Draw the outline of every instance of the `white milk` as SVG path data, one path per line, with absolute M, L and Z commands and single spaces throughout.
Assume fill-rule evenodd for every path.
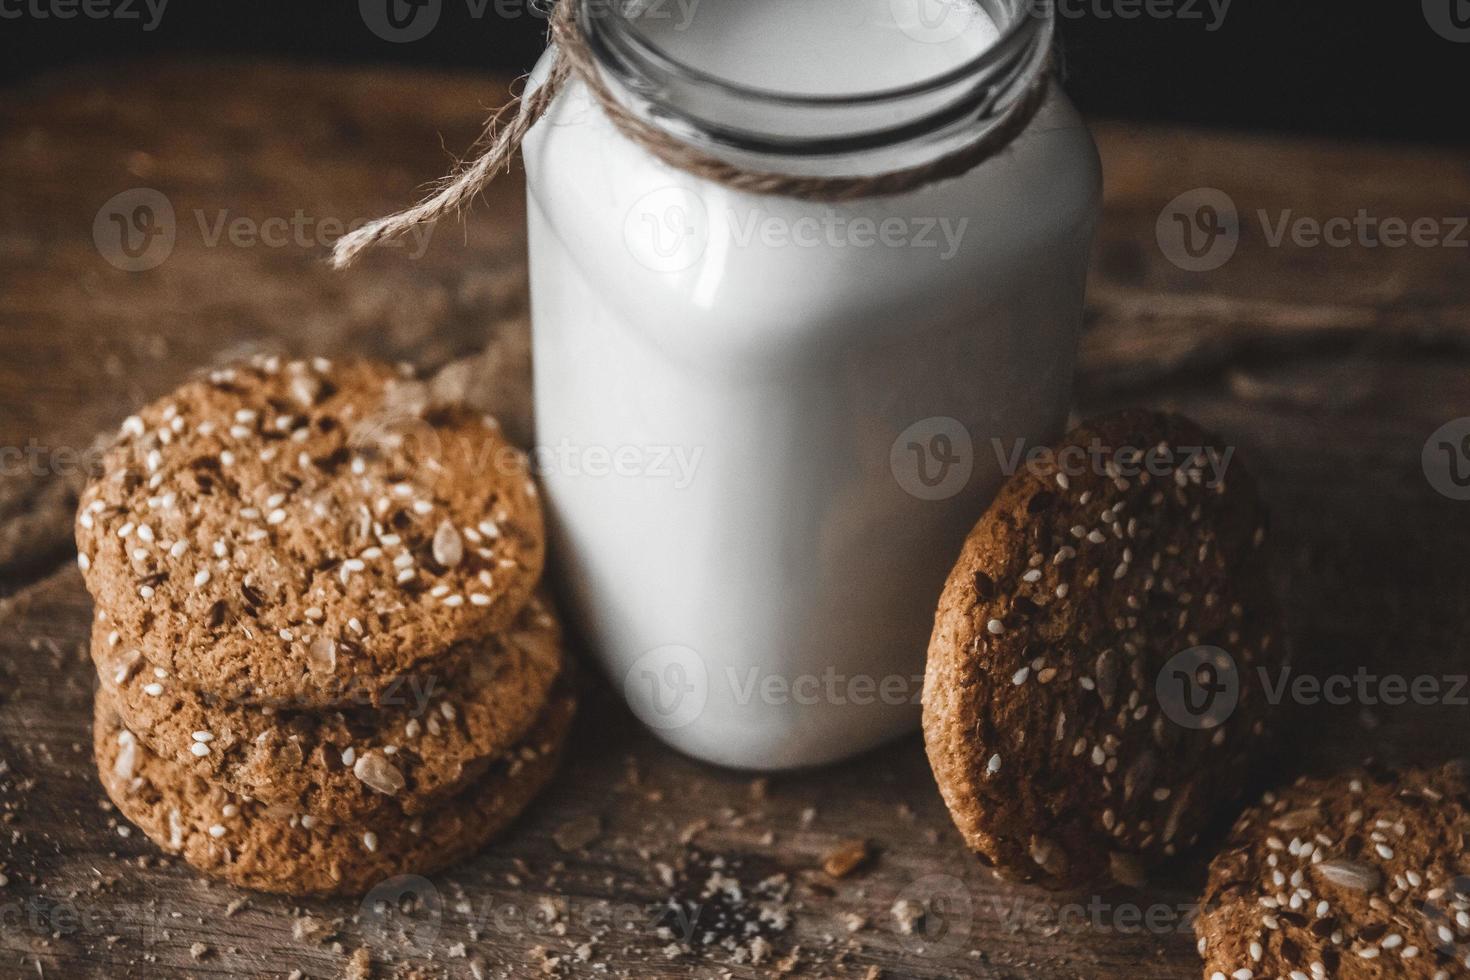
M 997 450 L 1056 437 L 1067 415 L 1089 247 L 1099 200 L 1099 170 L 1093 145 L 1071 105 L 1058 92 L 1003 155 L 966 174 L 896 197 L 835 206 L 737 193 L 659 163 L 616 132 L 579 83 L 563 92 L 527 140 L 536 416 L 553 535 L 551 557 L 573 620 L 639 716 L 676 748 L 736 768 L 776 769 L 828 762 L 866 749 L 915 727 L 925 651 L 941 586 L 966 534 L 1002 480 Z M 669 0 L 670 22 L 648 23 L 644 34 L 676 59 L 743 85 L 818 96 L 891 88 L 964 64 L 996 38 L 996 27 L 983 17 L 901 24 L 905 0 L 702 0 L 687 23 Z M 790 172 L 868 172 L 893 160 L 891 156 L 791 161 Z M 741 105 L 726 117 L 748 124 L 760 108 Z M 847 125 L 823 110 L 810 125 Z
M 998 33 L 993 22 L 980 10 L 954 9 L 944 0 L 789 0 L 689 1 L 687 6 L 667 0 L 649 4 L 637 21 L 644 37 L 675 59 L 729 82 L 775 91 L 811 95 L 841 95 L 902 86 L 971 60 L 991 45 Z

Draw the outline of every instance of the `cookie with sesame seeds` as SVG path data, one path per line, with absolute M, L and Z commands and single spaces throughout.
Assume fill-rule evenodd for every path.
M 308 713 L 216 700 L 176 683 L 166 670 L 146 664 L 137 649 L 99 622 L 93 630 L 92 655 L 102 683 L 125 723 L 151 751 L 199 777 L 289 813 L 308 813 L 335 824 L 393 810 L 417 815 L 475 780 L 494 758 L 524 735 L 541 711 L 563 664 L 560 630 L 546 603 L 535 597 L 508 632 L 466 642 L 386 689 L 379 707 L 350 707 Z
M 1001 875 L 1063 888 L 1107 875 L 1130 884 L 1142 878 L 1148 867 L 1191 845 L 1222 804 L 1238 796 L 1265 731 L 1270 705 L 1257 668 L 1283 662 L 1284 645 L 1269 573 L 1265 512 L 1253 483 L 1233 453 L 1185 418 L 1134 409 L 1088 422 L 1049 450 L 1030 454 L 969 534 L 941 596 L 930 642 L 923 695 L 923 726 L 927 753 L 941 793 L 966 844 Z
M 524 454 L 507 443 L 495 422 L 461 407 L 431 405 L 425 386 L 396 369 L 376 362 L 283 361 L 259 358 L 196 378 L 126 420 L 97 477 L 82 493 L 76 527 L 79 560 L 89 589 L 120 632 L 138 638 L 144 658 L 196 690 L 235 701 L 322 708 L 379 689 L 458 642 L 505 630 L 528 600 L 543 568 L 544 532 L 540 503 Z
M 99 693 L 95 710 L 94 749 L 102 786 L 120 813 L 167 853 L 181 856 L 199 871 L 246 888 L 288 895 L 362 894 L 387 877 L 405 873 L 428 874 L 476 852 L 506 829 L 552 779 L 575 712 L 574 698 L 564 689 L 556 690 L 530 732 L 461 793 L 422 815 L 387 814 L 348 825 L 330 825 L 307 816 L 285 815 L 194 776 L 185 769 L 150 752 L 120 720 L 105 690 Z
M 1206 980 L 1241 977 L 1285 977 L 1310 980 L 1445 980 L 1470 973 L 1470 766 L 1458 761 L 1435 769 L 1389 771 L 1374 765 L 1329 777 L 1304 777 L 1285 790 L 1269 793 L 1239 818 L 1223 850 L 1213 861 L 1195 929 Z

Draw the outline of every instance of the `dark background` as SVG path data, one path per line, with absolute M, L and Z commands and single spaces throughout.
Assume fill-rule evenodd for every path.
M 1470 25 L 1470 0 L 1378 0 L 1372 4 L 1313 0 L 1233 0 L 1218 30 L 1207 29 L 1213 17 L 1206 0 L 1067 0 L 1074 15 L 1062 18 L 1061 31 L 1069 91 L 1086 112 L 1096 116 L 1470 145 L 1470 43 L 1451 42 L 1432 29 L 1426 9 L 1437 4 Z M 543 46 L 545 17 L 530 12 L 529 0 L 419 0 L 442 3 L 439 22 L 426 38 L 408 43 L 385 42 L 367 28 L 358 4 L 385 0 L 169 0 L 155 30 L 144 32 L 145 0 L 0 0 L 0 79 L 11 80 L 77 62 L 133 58 L 137 71 L 159 56 L 224 55 L 510 71 L 527 71 Z M 131 9 L 138 19 L 55 16 L 56 5 L 86 3 Z M 1141 8 L 1145 1 L 1192 7 L 1199 17 L 1118 17 L 1130 2 Z M 487 105 L 498 100 L 499 93 L 487 92 Z

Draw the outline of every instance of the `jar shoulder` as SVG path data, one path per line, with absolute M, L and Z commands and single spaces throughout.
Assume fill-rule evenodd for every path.
M 601 301 L 652 331 L 680 330 L 697 321 L 732 344 L 796 343 L 879 310 L 913 308 L 939 297 L 1005 295 L 1018 281 L 1077 280 L 1084 270 L 1101 199 L 1101 170 L 1095 145 L 1079 113 L 1057 90 L 1021 136 L 1000 154 L 963 176 L 930 184 L 900 196 L 834 204 L 740 193 L 663 164 L 619 134 L 578 83 L 562 92 L 526 141 L 525 153 L 532 218 L 532 261 L 568 263 Z

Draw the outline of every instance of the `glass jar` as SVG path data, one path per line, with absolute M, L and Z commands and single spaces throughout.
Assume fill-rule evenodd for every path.
M 574 78 L 526 139 L 536 435 L 552 530 L 552 558 L 572 620 L 641 719 L 679 750 L 723 765 L 766 770 L 824 763 L 865 750 L 917 726 L 925 654 L 939 592 L 966 534 L 995 494 L 1016 446 L 1050 443 L 1065 424 L 1082 313 L 1087 262 L 1101 197 L 1097 150 L 1076 111 L 1055 86 L 1019 138 L 972 171 L 897 194 L 836 203 L 738 191 L 665 164 L 624 136 Z M 1052 13 L 1024 0 L 722 0 L 647 2 L 631 13 L 581 0 L 586 38 L 618 100 L 678 140 L 748 169 L 794 175 L 865 176 L 922 164 L 978 138 L 1049 66 Z

